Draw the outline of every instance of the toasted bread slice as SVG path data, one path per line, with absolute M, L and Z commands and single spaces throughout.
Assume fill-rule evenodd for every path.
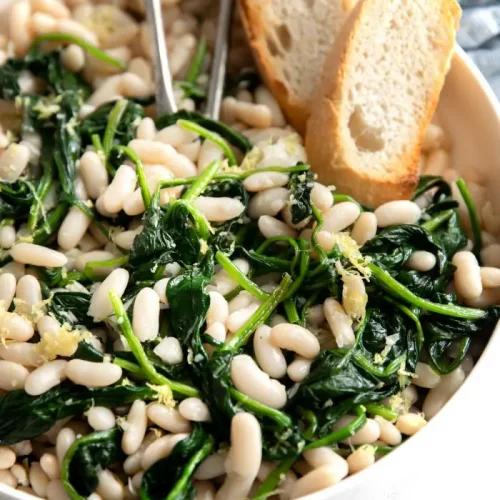
M 388 201 L 410 198 L 417 184 L 420 153 L 425 132 L 433 116 L 454 49 L 455 37 L 461 11 L 455 0 L 362 0 L 351 13 L 326 61 L 323 76 L 307 127 L 306 148 L 309 160 L 320 181 L 326 184 L 335 184 L 340 191 L 351 195 L 364 204 L 374 207 Z
M 347 16 L 358 0 L 239 0 L 241 18 L 261 76 L 281 106 L 290 122 L 299 132 L 304 133 L 312 99 L 320 82 L 322 69 L 326 58 Z

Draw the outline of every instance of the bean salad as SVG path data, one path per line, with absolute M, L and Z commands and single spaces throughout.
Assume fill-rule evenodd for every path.
M 203 116 L 218 3 L 210 0 L 164 0 L 163 12 L 178 113 L 156 116 L 150 39 L 142 0 L 19 0 L 4 12 L 9 22 L 0 37 L 0 483 L 47 500 L 296 499 L 334 485 L 394 451 L 438 413 L 469 375 L 500 316 L 500 254 L 492 218 L 479 186 L 461 179 L 451 163 L 453 143 L 436 119 L 428 129 L 423 145 L 421 180 L 412 200 L 391 201 L 373 210 L 331 186 L 321 185 L 309 167 L 302 141 L 255 70 L 237 14 L 232 32 L 229 73 L 219 122 Z

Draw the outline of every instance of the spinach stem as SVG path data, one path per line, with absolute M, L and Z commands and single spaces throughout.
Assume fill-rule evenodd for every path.
M 433 218 L 421 224 L 422 228 L 430 232 L 434 231 L 451 218 L 456 211 L 452 209 L 448 209 L 450 210 L 445 210 L 441 212 Z
M 100 60 L 123 71 L 127 69 L 126 64 L 110 56 L 106 53 L 102 51 L 95 46 L 81 38 L 69 34 L 57 33 L 50 33 L 41 35 L 35 39 L 33 46 L 36 47 L 43 42 L 57 42 L 70 43 L 78 45 L 90 54 Z
M 123 266 L 127 264 L 129 260 L 129 255 L 101 261 L 92 261 L 87 263 L 84 268 L 83 273 L 90 279 L 94 281 L 100 279 L 94 274 L 94 269 L 102 267 L 119 267 Z
M 177 125 L 185 129 L 196 133 L 205 139 L 208 140 L 216 145 L 222 150 L 228 161 L 229 165 L 236 165 L 237 163 L 236 159 L 230 147 L 226 141 L 217 133 L 209 130 L 201 126 L 194 122 L 182 119 L 177 121 Z
M 298 410 L 302 418 L 308 425 L 302 433 L 302 436 L 308 440 L 313 440 L 318 426 L 318 422 L 317 418 L 315 414 L 312 410 L 299 407 Z
M 105 131 L 103 140 L 102 145 L 106 158 L 108 157 L 113 147 L 115 137 L 118 126 L 128 105 L 128 101 L 124 99 L 121 99 L 116 102 L 111 111 L 109 115 L 107 125 Z
M 151 195 L 144 172 L 142 162 L 139 157 L 132 149 L 127 146 L 116 146 L 115 149 L 121 153 L 125 155 L 135 164 L 136 168 L 136 172 L 145 208 L 148 209 L 151 203 Z
M 372 273 L 372 277 L 376 284 L 385 290 L 391 295 L 417 307 L 435 313 L 458 318 L 474 320 L 483 318 L 486 313 L 482 310 L 449 304 L 441 304 L 435 303 L 417 296 L 407 288 L 396 280 L 388 273 L 373 263 L 369 263 L 369 267 Z
M 258 286 L 239 270 L 239 269 L 225 254 L 220 251 L 218 251 L 215 256 L 217 261 L 231 278 L 235 280 L 241 287 L 253 295 L 260 300 L 266 300 L 270 295 L 262 290 Z
M 220 352 L 230 352 L 235 353 L 241 346 L 245 344 L 257 327 L 264 323 L 284 297 L 292 283 L 291 275 L 285 274 L 280 284 L 249 319 L 232 337 L 220 350 Z
M 152 384 L 159 385 L 166 385 L 173 391 L 189 397 L 196 397 L 200 394 L 197 389 L 182 383 L 172 381 L 158 373 L 147 356 L 140 342 L 134 333 L 127 313 L 120 298 L 114 290 L 109 291 L 109 297 L 117 320 L 116 323 L 143 371 L 145 376 Z
M 104 150 L 102 142 L 100 136 L 97 134 L 92 134 L 91 139 L 92 143 L 97 154 L 102 153 L 104 153 Z
M 289 471 L 299 455 L 295 455 L 280 462 L 269 474 L 259 487 L 252 498 L 252 500 L 266 500 L 270 496 L 274 495 L 284 475 Z
M 359 351 L 353 352 L 353 356 L 357 363 L 361 366 L 367 371 L 373 375 L 379 378 L 386 378 L 392 375 L 397 372 L 400 368 L 402 363 L 406 362 L 406 354 L 402 354 L 396 358 L 384 368 L 381 367 L 374 364 L 368 359 Z
M 365 425 L 367 419 L 366 414 L 366 409 L 362 406 L 357 406 L 354 411 L 356 414 L 356 418 L 348 425 L 343 428 L 328 435 L 323 438 L 310 443 L 304 447 L 304 450 L 314 449 L 325 446 L 330 446 L 352 436 Z
M 457 186 L 460 192 L 468 211 L 473 233 L 474 243 L 472 251 L 476 257 L 479 263 L 481 263 L 482 235 L 481 226 L 476 207 L 464 178 L 460 178 L 456 183 Z
M 39 213 L 42 206 L 43 201 L 47 195 L 54 183 L 53 174 L 52 168 L 45 166 L 43 173 L 37 188 L 33 191 L 34 197 L 34 201 L 30 208 L 27 226 L 30 231 L 34 231 L 37 225 Z
M 176 201 L 175 204 L 180 205 L 184 205 L 190 213 L 193 218 L 195 224 L 201 238 L 207 241 L 212 231 L 210 224 L 207 220 L 203 213 L 196 208 L 193 203 L 182 199 Z
M 292 298 L 291 298 L 284 300 L 284 306 L 288 321 L 291 323 L 295 324 L 299 324 L 300 322 L 300 317 L 299 317 L 295 302 Z
M 285 413 L 262 404 L 255 400 L 250 398 L 236 389 L 230 388 L 230 393 L 234 398 L 237 401 L 246 409 L 251 411 L 258 415 L 262 415 L 271 419 L 277 423 L 282 427 L 291 427 L 293 423 L 292 419 Z
M 381 416 L 387 420 L 392 421 L 396 420 L 398 416 L 398 412 L 394 410 L 390 407 L 386 405 L 379 403 L 368 403 L 364 405 L 368 414 Z
M 200 75 L 203 70 L 203 66 L 207 55 L 207 50 L 208 46 L 206 38 L 203 35 L 198 42 L 197 48 L 192 61 L 189 67 L 185 81 L 192 84 L 196 83 Z
M 140 366 L 127 360 L 117 357 L 116 356 L 113 360 L 113 364 L 119 366 L 123 369 L 127 371 L 136 375 L 144 375 Z
M 200 196 L 210 183 L 213 179 L 216 174 L 221 167 L 221 161 L 215 160 L 209 164 L 201 174 L 197 177 L 196 181 L 192 183 L 190 187 L 185 193 L 182 198 L 187 201 L 193 201 Z

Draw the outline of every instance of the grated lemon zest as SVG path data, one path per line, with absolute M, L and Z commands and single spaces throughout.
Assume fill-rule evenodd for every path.
M 157 393 L 157 399 L 159 403 L 164 405 L 168 408 L 172 409 L 175 408 L 176 403 L 173 397 L 172 389 L 166 385 L 158 385 L 146 384 Z
M 371 260 L 370 256 L 363 256 L 360 251 L 360 247 L 352 237 L 346 232 L 332 234 L 333 239 L 333 243 L 337 245 L 343 256 L 347 259 L 354 269 L 354 273 L 352 269 L 346 270 L 343 268 L 338 270 L 340 275 L 349 274 L 361 274 L 367 282 L 372 274 L 368 266 Z M 338 261 L 337 264 L 341 264 Z
M 42 316 L 46 314 L 46 307 L 51 301 L 53 297 L 49 297 L 49 298 L 36 303 L 31 306 L 21 299 L 15 297 L 13 301 L 14 305 L 14 313 L 26 319 L 32 323 L 36 323 Z
M 65 357 L 71 356 L 76 352 L 79 342 L 89 337 L 90 333 L 86 330 L 74 330 L 68 323 L 64 323 L 57 331 L 49 331 L 42 334 L 40 341 L 37 346 L 37 350 L 42 357 L 49 361 L 56 359 L 58 356 Z

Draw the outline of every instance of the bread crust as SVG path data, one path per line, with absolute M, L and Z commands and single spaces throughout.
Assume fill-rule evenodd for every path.
M 384 170 L 392 175 L 382 174 L 373 170 L 356 168 L 356 155 L 350 155 L 341 127 L 350 118 L 346 116 L 346 108 L 343 103 L 347 86 L 346 82 L 352 59 L 356 38 L 361 35 L 363 16 L 368 16 L 373 5 L 398 0 L 363 0 L 358 4 L 349 17 L 337 39 L 335 46 L 328 57 L 317 96 L 313 104 L 313 110 L 307 125 L 306 149 L 309 160 L 320 181 L 325 184 L 335 184 L 340 191 L 353 196 L 364 205 L 375 207 L 388 201 L 411 198 L 418 181 L 420 154 L 425 132 L 434 114 L 453 50 L 456 32 L 461 10 L 455 0 L 435 0 L 440 6 L 440 13 L 446 33 L 444 52 L 448 54 L 439 61 L 438 77 L 432 89 L 423 98 L 425 102 L 425 111 L 418 124 L 418 132 L 403 153 L 386 165 Z
M 266 6 L 270 4 L 273 0 L 239 0 L 239 6 L 242 22 L 260 74 L 264 81 L 278 102 L 288 120 L 299 133 L 304 135 L 306 128 L 307 121 L 310 115 L 311 104 L 310 100 L 304 100 L 294 94 L 277 70 L 273 55 L 270 52 L 266 41 L 270 26 L 265 13 Z M 327 0 L 341 2 L 342 6 L 346 13 L 352 9 L 358 0 Z M 318 68 L 319 72 L 323 68 Z

